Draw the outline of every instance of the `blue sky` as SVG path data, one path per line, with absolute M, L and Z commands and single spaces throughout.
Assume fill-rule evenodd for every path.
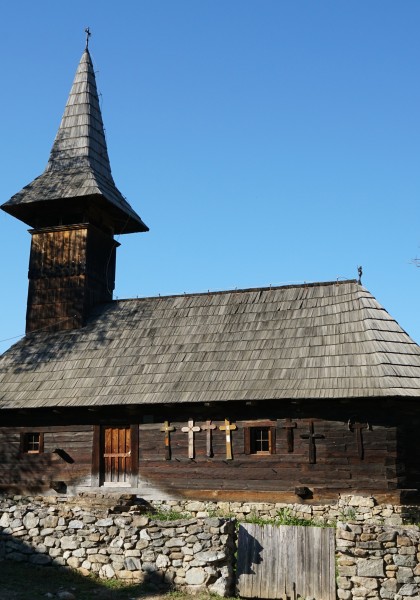
M 97 76 L 113 174 L 118 187 L 150 228 L 150 233 L 120 236 L 115 294 L 118 298 L 356 278 L 358 265 L 363 265 L 365 286 L 416 341 L 420 342 L 419 298 L 420 272 L 410 261 L 420 254 L 420 5 L 418 1 L 183 0 L 35 2 L 19 1 L 2 6 L 0 53 L 2 60 L 2 93 L 0 97 L 0 200 L 2 204 L 44 170 L 84 43 L 84 28 L 89 25 L 93 33 L 90 46 Z M 0 276 L 2 282 L 0 336 L 0 352 L 24 332 L 30 235 L 25 225 L 0 212 Z

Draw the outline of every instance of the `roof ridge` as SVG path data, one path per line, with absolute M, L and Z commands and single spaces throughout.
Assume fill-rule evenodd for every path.
M 362 285 L 355 279 L 350 279 L 346 280 L 338 280 L 322 282 L 316 282 L 297 284 L 293 284 L 247 288 L 239 288 L 222 290 L 218 290 L 203 292 L 180 293 L 176 294 L 165 294 L 163 295 L 134 297 L 130 298 L 113 299 L 110 303 L 126 302 L 159 298 L 163 299 L 167 298 L 188 297 L 229 294 L 230 293 L 257 292 L 272 291 L 286 289 L 307 288 L 336 285 L 340 285 L 352 283 L 359 285 Z

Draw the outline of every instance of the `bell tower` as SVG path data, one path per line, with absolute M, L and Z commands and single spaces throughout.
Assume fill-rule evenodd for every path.
M 87 43 L 80 61 L 45 171 L 2 206 L 3 210 L 29 225 L 32 238 L 28 273 L 29 281 L 26 326 L 27 333 L 42 329 L 49 331 L 73 329 L 83 326 L 93 304 L 112 300 L 115 276 L 116 249 L 118 245 L 113 235 L 149 231 L 147 227 L 118 190 L 112 177 L 97 90 L 94 70 L 88 47 L 89 31 Z

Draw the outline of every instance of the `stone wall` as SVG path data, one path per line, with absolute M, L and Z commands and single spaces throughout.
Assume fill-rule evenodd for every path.
M 280 511 L 287 511 L 290 516 L 294 516 L 319 523 L 327 523 L 334 524 L 339 520 L 344 521 L 349 520 L 361 523 L 365 522 L 390 525 L 400 525 L 407 523 L 420 522 L 420 506 L 406 506 L 386 504 L 380 504 L 371 496 L 346 495 L 341 497 L 338 501 L 324 505 L 300 503 L 289 504 L 285 503 L 245 502 L 208 502 L 179 500 L 181 501 L 151 501 L 152 505 L 158 509 L 167 508 L 200 517 L 212 515 L 227 516 L 242 520 L 252 515 L 265 519 L 271 519 L 276 517 Z
M 357 600 L 361 598 L 377 598 L 397 600 L 403 600 L 408 597 L 412 600 L 420 600 L 420 532 L 419 527 L 399 528 L 374 525 L 350 523 L 346 524 L 338 523 L 336 533 L 337 575 L 337 596 L 342 600 Z
M 34 564 L 71 567 L 83 574 L 94 573 L 103 578 L 115 577 L 134 582 L 150 581 L 158 587 L 170 586 L 194 592 L 205 590 L 224 596 L 234 593 L 234 574 L 236 543 L 235 522 L 252 514 L 264 518 L 274 518 L 282 508 L 294 515 L 308 519 L 333 522 L 336 527 L 337 595 L 340 600 L 357 600 L 361 598 L 374 598 L 388 600 L 420 599 L 420 530 L 416 525 L 402 526 L 403 522 L 417 520 L 418 508 L 384 505 L 377 505 L 373 498 L 349 496 L 330 506 L 293 505 L 258 503 L 251 504 L 241 503 L 177 501 L 156 502 L 146 506 L 137 497 L 127 496 L 118 498 L 87 494 L 76 497 L 0 497 L 0 558 L 30 562 Z M 159 514 L 170 511 L 173 517 L 178 512 L 182 518 L 160 521 L 145 510 L 157 510 Z
M 196 517 L 166 521 L 158 521 L 142 513 L 139 507 L 134 506 L 125 511 L 123 506 L 117 513 L 111 509 L 89 508 L 63 502 L 52 504 L 40 498 L 10 499 L 0 499 L 0 558 L 28 562 L 38 565 L 51 565 L 71 567 L 83 574 L 95 573 L 102 578 L 117 578 L 135 582 L 149 581 L 162 588 L 169 585 L 195 593 L 204 590 L 224 596 L 232 593 L 235 543 L 235 523 L 230 519 Z

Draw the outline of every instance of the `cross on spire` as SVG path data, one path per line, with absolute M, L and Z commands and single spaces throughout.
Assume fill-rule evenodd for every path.
M 85 28 L 86 38 L 86 45 L 85 49 L 88 50 L 89 41 L 90 35 L 91 37 L 91 32 L 89 27 L 87 27 Z

